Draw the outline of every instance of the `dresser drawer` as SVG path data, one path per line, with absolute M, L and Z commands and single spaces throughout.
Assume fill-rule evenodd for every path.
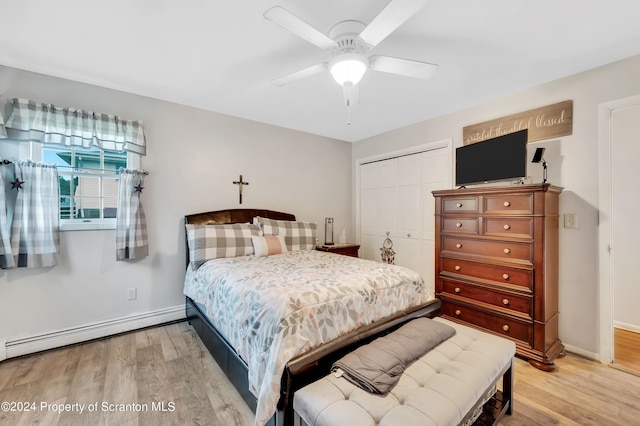
M 442 296 L 442 306 L 441 308 L 443 315 L 478 326 L 491 331 L 501 336 L 522 342 L 531 347 L 533 346 L 533 327 L 531 323 L 506 317 L 494 312 L 486 312 L 464 304 L 455 303 Z
M 466 239 L 453 236 L 444 236 L 442 239 L 442 250 L 458 254 L 489 257 L 498 258 L 506 260 L 521 261 L 532 266 L 533 254 L 533 246 L 531 243 L 507 241 L 499 241 Z
M 442 223 L 442 232 L 455 233 L 478 234 L 479 226 L 479 218 L 476 217 L 472 218 L 457 218 L 443 218 Z
M 451 277 L 461 276 L 459 277 L 475 280 L 484 280 L 492 284 L 503 285 L 506 287 L 515 286 L 522 287 L 523 291 L 532 292 L 533 288 L 533 271 L 529 269 L 525 269 L 511 268 L 499 265 L 493 265 L 482 263 L 478 263 L 446 258 L 441 257 L 441 274 Z
M 506 217 L 502 218 L 498 217 L 488 217 L 484 219 L 483 226 L 483 234 L 490 236 L 510 237 L 515 238 L 528 238 L 532 239 L 534 236 L 533 218 L 522 218 Z
M 442 200 L 442 207 L 443 213 L 463 212 L 467 213 L 478 212 L 478 199 L 475 197 L 450 197 Z
M 532 296 L 519 295 L 511 293 L 502 292 L 461 282 L 451 281 L 445 279 L 443 282 L 443 292 L 460 297 L 483 302 L 501 308 L 513 311 L 515 315 L 523 315 L 530 320 L 532 315 Z
M 484 197 L 484 212 L 487 213 L 523 214 L 533 214 L 533 194 L 505 194 L 501 195 L 488 195 Z

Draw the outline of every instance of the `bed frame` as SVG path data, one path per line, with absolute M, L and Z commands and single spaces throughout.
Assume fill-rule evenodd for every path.
M 441 301 L 435 299 L 425 304 L 400 312 L 351 332 L 292 359 L 286 364 L 281 381 L 280 398 L 276 413 L 267 424 L 271 426 L 293 425 L 293 396 L 295 391 L 327 374 L 335 361 L 362 344 L 365 344 L 382 335 L 388 334 L 409 320 L 424 316 L 431 317 L 438 315 Z M 254 412 L 257 405 L 257 398 L 249 391 L 248 380 L 248 369 L 246 364 L 211 322 L 200 307 L 190 298 L 186 296 L 186 317 L 202 341 L 227 377 Z M 252 222 L 254 216 L 259 216 L 279 220 L 295 220 L 295 216 L 288 213 L 258 209 L 233 209 L 186 215 L 185 224 L 220 224 Z M 186 265 L 189 266 L 189 249 L 186 245 Z

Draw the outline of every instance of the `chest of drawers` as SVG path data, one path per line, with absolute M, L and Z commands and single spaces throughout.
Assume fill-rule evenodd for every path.
M 444 317 L 515 340 L 518 355 L 529 360 L 533 366 L 550 372 L 556 368 L 554 360 L 564 354 L 564 348 L 558 337 L 558 244 L 559 196 L 561 188 L 545 183 L 541 184 L 434 191 L 435 203 L 435 293 L 442 303 L 442 313 Z

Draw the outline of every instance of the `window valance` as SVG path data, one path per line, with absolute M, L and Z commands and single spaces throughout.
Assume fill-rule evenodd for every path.
M 16 140 L 58 144 L 88 148 L 96 146 L 104 150 L 123 152 L 127 151 L 146 155 L 146 143 L 142 121 L 124 120 L 117 116 L 70 108 L 60 108 L 50 104 L 38 103 L 28 100 L 16 98 L 10 102 L 10 112 L 5 125 L 8 137 Z

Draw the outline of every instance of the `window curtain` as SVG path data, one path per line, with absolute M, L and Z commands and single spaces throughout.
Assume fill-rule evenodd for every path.
M 4 164 L 0 164 L 0 269 L 13 268 L 15 264 L 10 244 L 10 232 L 7 199 L 5 191 L 10 191 L 11 186 L 9 184 L 14 174 L 11 164 Z M 0 157 L 0 163 L 2 163 L 2 159 Z
M 144 178 L 146 171 L 120 168 L 119 173 L 119 181 L 118 208 L 116 214 L 116 260 L 121 260 L 145 258 L 148 254 L 148 242 L 146 221 L 143 206 L 141 200 L 141 196 L 144 185 Z
M 0 113 L 0 139 L 7 138 L 7 133 L 5 128 L 5 124 L 3 118 L 2 113 Z
M 57 254 L 59 250 L 59 183 L 57 166 L 37 163 L 28 160 L 15 163 L 15 180 L 11 182 L 12 190 L 17 191 L 16 201 L 11 229 L 11 246 L 17 267 L 24 267 L 31 268 L 56 266 L 57 262 Z
M 121 152 L 126 151 L 132 152 L 142 155 L 146 155 L 146 144 L 142 121 L 136 121 L 124 120 L 116 116 L 71 108 L 60 108 L 50 104 L 40 103 L 24 99 L 14 98 L 10 103 L 9 108 L 10 112 L 5 125 L 9 138 L 22 141 L 32 141 L 44 143 L 63 144 L 67 146 L 81 146 L 85 148 L 96 146 L 105 150 Z

